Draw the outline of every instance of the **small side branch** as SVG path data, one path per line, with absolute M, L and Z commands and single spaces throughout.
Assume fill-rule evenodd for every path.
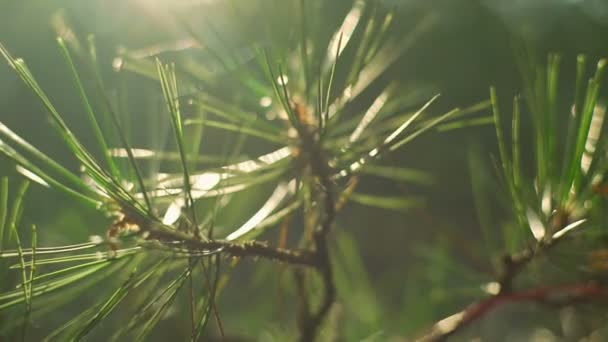
M 541 287 L 519 292 L 513 292 L 501 295 L 494 296 L 482 301 L 473 304 L 464 310 L 448 317 L 434 324 L 429 333 L 417 340 L 419 342 L 430 342 L 443 341 L 458 331 L 485 317 L 492 311 L 504 305 L 513 303 L 524 302 L 529 302 L 562 306 L 572 304 L 579 301 L 604 299 L 608 299 L 608 287 L 602 285 L 597 283 L 592 282 L 579 284 L 548 287 Z
M 529 263 L 532 261 L 536 253 L 537 249 L 529 247 L 514 254 L 502 256 L 502 268 L 501 273 L 497 276 L 497 281 L 499 285 L 499 294 L 504 294 L 512 291 L 513 281 L 525 267 Z
M 294 265 L 298 265 L 312 267 L 316 267 L 317 264 L 314 252 L 306 250 L 289 249 L 273 247 L 264 242 L 255 240 L 243 242 L 237 242 L 222 240 L 201 240 L 197 237 L 174 230 L 162 230 L 150 228 L 145 230 L 148 234 L 147 239 L 153 241 L 158 241 L 162 245 L 170 250 L 185 250 L 189 253 L 195 254 L 200 251 L 200 255 L 211 255 L 221 253 L 234 257 L 258 257 Z
M 513 292 L 513 284 L 518 275 L 538 256 L 556 246 L 563 238 L 553 238 L 549 234 L 546 238 L 529 243 L 527 247 L 516 253 L 504 256 L 502 260 L 502 268 L 496 279 L 499 289 L 497 294 L 483 301 L 470 305 L 467 309 L 446 318 L 434 324 L 429 333 L 417 341 L 443 341 L 448 337 L 472 323 L 486 316 L 488 312 L 506 303 L 521 302 L 525 301 L 532 302 L 556 303 L 561 300 L 563 304 L 579 299 L 587 299 L 601 297 L 608 297 L 608 288 L 594 283 L 565 286 L 544 287 L 520 292 Z M 568 221 L 560 220 L 554 224 L 556 231 L 562 230 Z
M 263 242 L 255 241 L 250 241 L 242 243 L 236 243 L 216 240 L 208 242 L 198 242 L 193 247 L 206 250 L 213 249 L 220 249 L 225 253 L 234 257 L 259 257 L 294 265 L 310 266 L 311 267 L 315 266 L 315 259 L 312 252 L 304 250 L 297 250 L 278 248 L 272 247 Z
M 512 291 L 514 279 L 523 271 L 528 264 L 534 260 L 536 256 L 546 252 L 559 243 L 561 239 L 546 238 L 537 242 L 530 243 L 525 249 L 513 254 L 503 256 L 502 260 L 502 269 L 496 280 L 500 286 L 499 294 L 505 294 Z M 563 230 L 563 227 L 558 228 Z

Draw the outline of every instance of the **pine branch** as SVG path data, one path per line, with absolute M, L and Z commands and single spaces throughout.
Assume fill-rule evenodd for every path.
M 249 257 L 259 257 L 280 262 L 296 265 L 316 267 L 317 263 L 314 253 L 306 250 L 297 250 L 271 247 L 267 243 L 259 241 L 250 241 L 239 243 L 223 240 L 216 240 L 204 241 L 188 235 L 178 232 L 159 232 L 157 231 L 149 235 L 171 249 L 169 242 L 180 247 L 186 247 L 189 253 L 195 254 L 198 252 L 208 255 L 223 253 L 236 258 Z
M 321 324 L 331 308 L 336 298 L 336 286 L 334 282 L 332 269 L 327 241 L 327 236 L 331 229 L 335 220 L 337 203 L 331 169 L 322 150 L 321 140 L 315 129 L 304 125 L 299 125 L 298 132 L 302 150 L 312 173 L 320 183 L 321 191 L 318 195 L 322 198 L 322 221 L 313 233 L 315 263 L 315 267 L 322 279 L 324 291 L 322 302 L 316 312 L 310 312 L 308 308 L 301 309 L 302 314 L 299 321 L 300 329 L 300 341 L 313 341 Z
M 431 332 L 417 341 L 442 341 L 474 322 L 484 318 L 492 310 L 506 303 L 527 301 L 551 303 L 568 298 L 576 299 L 580 297 L 585 299 L 608 296 L 608 288 L 594 283 L 565 286 L 549 286 L 518 292 L 513 292 L 513 283 L 515 279 L 536 257 L 554 247 L 561 239 L 548 235 L 541 240 L 528 243 L 527 247 L 518 252 L 502 256 L 502 270 L 497 277 L 498 291 L 495 295 L 483 301 L 472 304 L 466 309 L 439 321 L 432 326 Z M 568 226 L 568 222 L 558 220 L 554 222 L 555 231 L 561 230 Z
M 499 285 L 499 294 L 505 294 L 512 291 L 513 281 L 538 254 L 545 251 L 554 245 L 555 240 L 542 240 L 537 243 L 536 241 L 532 242 L 529 246 L 516 253 L 504 255 L 501 260 L 502 264 L 502 269 L 497 278 L 497 282 Z
M 587 301 L 603 299 L 608 299 L 608 287 L 594 282 L 577 284 L 535 288 L 518 292 L 513 292 L 494 296 L 482 301 L 472 304 L 467 308 L 440 321 L 434 324 L 429 333 L 417 340 L 420 342 L 443 341 L 452 335 L 473 323 L 486 317 L 489 313 L 498 308 L 508 304 L 526 302 L 545 304 L 553 306 L 563 306 L 573 304 L 580 301 Z

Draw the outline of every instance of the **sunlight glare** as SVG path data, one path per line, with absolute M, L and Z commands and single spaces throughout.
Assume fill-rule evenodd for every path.
M 243 236 L 253 230 L 275 210 L 283 201 L 287 195 L 295 193 L 295 181 L 291 180 L 288 184 L 284 183 L 279 184 L 263 206 L 246 222 L 240 227 L 225 238 L 229 241 L 231 241 Z
M 557 239 L 563 236 L 568 232 L 578 227 L 588 220 L 586 219 L 582 219 L 571 223 L 562 229 L 553 234 L 552 239 Z
M 330 65 L 334 63 L 336 58 L 336 54 L 340 56 L 353 34 L 360 20 L 363 8 L 365 4 L 363 1 L 357 1 L 345 18 L 341 26 L 334 34 L 329 44 L 328 53 L 328 64 Z M 339 51 L 335 51 L 338 49 L 338 44 L 340 40 L 340 35 L 342 35 L 342 40 L 339 47 Z
M 538 216 L 532 209 L 528 208 L 526 217 L 527 216 L 529 227 L 534 237 L 537 241 L 540 241 L 545 236 L 546 230 L 544 225 L 541 220 Z
M 376 98 L 376 99 L 364 115 L 358 125 L 349 138 L 349 143 L 352 143 L 359 139 L 359 138 L 363 132 L 380 111 L 388 99 L 389 93 L 386 91 Z
M 593 157 L 601 132 L 603 125 L 605 115 L 606 111 L 606 107 L 599 104 L 595 106 L 592 117 L 590 126 L 585 144 L 585 150 L 581 159 L 581 169 L 585 175 L 588 171 L 592 163 Z
M 279 75 L 277 78 L 277 83 L 280 85 L 287 85 L 289 81 L 288 77 L 285 75 Z
M 269 97 L 269 96 L 265 96 L 261 98 L 259 102 L 260 106 L 264 107 L 268 107 L 271 106 L 272 102 L 272 98 Z
M 16 171 L 21 174 L 25 177 L 35 182 L 48 188 L 51 186 L 44 180 L 36 174 L 33 172 L 19 165 L 16 166 Z

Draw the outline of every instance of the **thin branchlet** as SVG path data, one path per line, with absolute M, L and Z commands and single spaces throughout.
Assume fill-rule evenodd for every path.
M 588 282 L 584 283 L 555 286 L 549 286 L 541 287 L 515 292 L 500 294 L 472 304 L 465 309 L 442 320 L 434 324 L 428 333 L 418 339 L 417 342 L 435 342 L 444 341 L 459 331 L 473 323 L 485 317 L 491 312 L 505 305 L 514 303 L 527 302 L 531 302 L 561 307 L 574 304 L 576 302 L 604 299 L 608 298 L 608 287 L 595 282 Z
M 322 217 L 321 221 L 313 233 L 315 267 L 322 279 L 324 294 L 321 304 L 315 312 L 310 312 L 310 308 L 302 309 L 299 322 L 300 334 L 300 341 L 313 341 L 321 324 L 327 315 L 336 298 L 336 288 L 333 278 L 333 272 L 330 259 L 327 238 L 335 220 L 336 214 L 336 205 L 335 186 L 332 177 L 331 168 L 323 151 L 320 137 L 314 125 L 301 125 L 297 128 L 300 141 L 300 148 L 312 175 L 318 181 L 320 190 L 316 194 L 322 204 Z M 304 278 L 299 277 L 300 281 Z
M 551 295 L 570 295 L 574 297 L 592 298 L 608 296 L 608 288 L 600 287 L 595 283 L 570 286 L 565 286 L 527 290 L 516 292 L 514 288 L 514 283 L 517 277 L 538 257 L 557 245 L 562 239 L 554 239 L 549 236 L 539 241 L 533 241 L 520 251 L 505 255 L 501 259 L 501 268 L 496 278 L 498 289 L 496 294 L 482 301 L 470 305 L 466 309 L 433 324 L 429 333 L 422 337 L 417 341 L 443 341 L 460 331 L 474 322 L 483 318 L 495 308 L 505 303 L 525 301 L 548 302 L 552 299 Z M 555 220 L 553 225 L 554 231 L 560 230 L 569 224 L 568 220 Z

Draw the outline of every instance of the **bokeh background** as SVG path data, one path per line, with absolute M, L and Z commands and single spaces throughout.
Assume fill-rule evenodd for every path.
M 410 336 L 435 320 L 450 314 L 468 303 L 472 297 L 451 295 L 462 291 L 459 276 L 467 272 L 454 268 L 447 271 L 430 268 L 428 256 L 452 259 L 464 269 L 488 272 L 492 262 L 479 253 L 479 224 L 471 189 L 469 155 L 474 150 L 487 162 L 483 174 L 490 181 L 495 175 L 490 157 L 496 150 L 493 126 L 482 126 L 426 135 L 389 159 L 389 163 L 427 171 L 433 178 L 433 184 L 424 186 L 372 181 L 361 186 L 375 192 L 420 196 L 425 205 L 407 210 L 393 211 L 350 205 L 340 217 L 337 226 L 349 232 L 351 247 L 358 251 L 350 257 L 355 269 L 368 278 L 366 283 L 351 284 L 350 296 L 359 315 L 352 316 L 347 339 L 360 339 L 380 333 L 380 340 L 394 336 Z M 417 37 L 416 42 L 391 69 L 390 76 L 413 89 L 428 89 L 442 93 L 437 110 L 468 106 L 487 99 L 489 85 L 497 86 L 500 94 L 509 98 L 522 87 L 513 47 L 520 43 L 530 46 L 541 62 L 548 52 L 558 52 L 563 55 L 564 83 L 572 82 L 576 54 L 585 53 L 591 61 L 608 55 L 608 2 L 600 0 L 436 0 L 378 0 L 379 5 L 396 9 L 396 28 L 390 34 L 403 34 L 424 15 L 433 14 L 437 19 L 431 29 Z M 175 20 L 211 20 L 231 47 L 247 50 L 254 41 L 272 46 L 256 24 L 244 26 L 230 15 L 229 6 L 235 6 L 250 19 L 249 23 L 274 20 L 277 32 L 288 31 L 291 13 L 282 12 L 283 6 L 263 6 L 256 0 L 210 0 L 188 1 L 151 0 L 62 1 L 0 0 L 0 41 L 15 55 L 25 59 L 42 86 L 67 117 L 75 132 L 85 125 L 78 96 L 73 90 L 68 71 L 54 39 L 67 25 L 78 34 L 95 34 L 102 72 L 110 88 L 129 87 L 132 111 L 144 113 L 147 93 L 139 92 L 135 83 L 126 82 L 112 67 L 112 61 L 121 47 L 135 49 L 179 39 L 183 34 Z M 225 294 L 220 300 L 223 319 L 228 330 L 236 336 L 256 336 L 261 340 L 271 340 L 282 328 L 282 317 L 272 293 L 278 282 L 272 276 L 274 266 L 248 261 L 240 265 Z M 1 63 L 0 68 L 0 120 L 66 165 L 77 167 L 46 120 L 36 99 L 7 66 Z M 104 231 L 108 220 L 97 212 L 78 207 L 68 198 L 35 186 L 27 199 L 27 222 L 40 222 L 42 234 L 50 244 L 62 238 L 56 234 L 69 234 L 77 242 Z M 514 312 L 498 313 L 493 322 L 474 327 L 472 331 L 510 340 L 526 339 L 539 333 L 537 329 L 522 330 L 521 336 L 507 328 L 511 325 L 534 325 L 520 316 L 539 314 L 532 308 L 520 308 Z M 179 313 L 171 313 L 154 336 L 158 340 L 187 336 L 188 330 L 181 330 Z M 348 0 L 332 0 L 336 18 L 340 18 L 353 4 Z M 130 125 L 136 137 L 150 139 L 138 121 L 147 119 L 136 115 Z M 0 156 L 0 173 L 15 176 L 11 162 Z M 80 304 L 76 303 L 53 317 L 57 322 L 66 320 Z M 205 6 L 204 17 L 198 19 L 188 12 L 190 6 Z M 65 227 L 59 231 L 44 232 L 45 227 Z

